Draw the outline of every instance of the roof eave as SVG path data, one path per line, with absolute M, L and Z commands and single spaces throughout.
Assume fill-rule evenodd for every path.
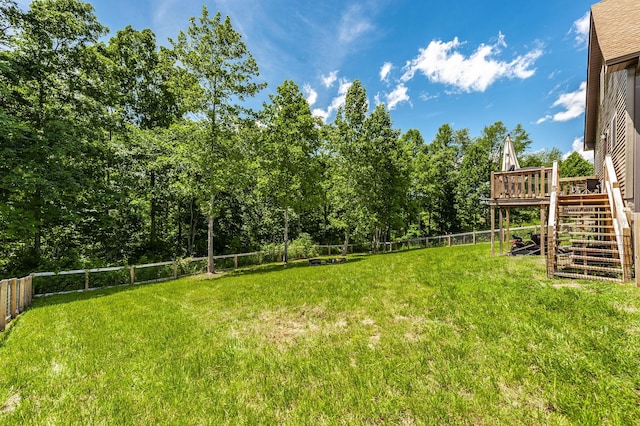
M 585 123 L 584 146 L 584 150 L 591 150 L 595 149 L 597 126 L 597 120 L 598 104 L 600 88 L 600 72 L 603 60 L 601 50 L 598 43 L 593 17 L 593 13 L 591 13 L 590 23 L 588 57 L 587 78 L 586 103 L 585 110 Z

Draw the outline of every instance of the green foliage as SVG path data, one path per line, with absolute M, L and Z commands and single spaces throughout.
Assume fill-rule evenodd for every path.
M 574 151 L 564 160 L 562 161 L 560 169 L 560 177 L 573 177 L 590 176 L 594 175 L 594 169 L 593 164 L 582 157 L 579 153 Z
M 306 234 L 317 243 L 366 244 L 396 240 L 404 235 L 424 236 L 487 228 L 489 177 L 498 165 L 504 137 L 510 133 L 523 167 L 549 165 L 563 156 L 558 150 L 525 154 L 532 141 L 521 124 L 509 131 L 501 121 L 485 127 L 478 137 L 444 123 L 429 144 L 415 128 L 403 134 L 393 126 L 391 114 L 382 104 L 371 109 L 365 88 L 359 79 L 351 84 L 333 122 L 326 125 L 314 117 L 296 82 L 286 81 L 273 92 L 260 111 L 251 111 L 244 103 L 267 85 L 259 80 L 258 65 L 229 18 L 203 8 L 200 18 L 193 17 L 167 48 L 157 46 L 154 32 L 126 27 L 104 42 L 108 29 L 99 23 L 90 4 L 77 0 L 37 0 L 24 12 L 11 0 L 0 0 L 0 247 L 0 272 L 4 275 L 22 275 L 33 271 L 71 269 L 165 260 L 174 258 L 253 251 L 269 243 L 288 242 Z M 592 168 L 574 153 L 560 166 L 562 176 L 593 174 Z M 512 221 L 530 221 L 530 212 L 513 214 Z

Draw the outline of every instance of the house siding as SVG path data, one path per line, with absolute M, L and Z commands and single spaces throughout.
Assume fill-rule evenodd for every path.
M 606 155 L 611 155 L 617 177 L 623 197 L 628 200 L 633 201 L 633 169 L 627 171 L 627 164 L 632 164 L 633 148 L 633 132 L 629 130 L 633 129 L 633 92 L 635 88 L 630 82 L 636 80 L 628 78 L 631 72 L 635 77 L 635 70 L 630 68 L 604 75 L 604 97 L 601 102 L 598 120 L 598 135 L 605 136 L 596 141 L 594 160 L 595 171 L 598 176 L 604 176 L 604 159 Z M 627 181 L 631 181 L 629 194 L 627 194 Z

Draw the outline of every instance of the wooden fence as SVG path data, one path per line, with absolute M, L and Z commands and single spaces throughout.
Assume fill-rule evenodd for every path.
M 29 276 L 22 278 L 13 278 L 0 281 L 0 332 L 6 329 L 8 322 L 14 319 L 28 307 L 31 305 L 33 293 L 32 280 L 33 276 Z
M 101 288 L 166 281 L 206 272 L 207 268 L 207 257 L 199 257 L 147 264 L 118 266 L 53 272 L 35 272 L 30 275 L 34 280 L 32 293 L 37 297 L 58 294 L 89 291 Z M 474 232 L 417 238 L 379 244 L 376 251 L 371 244 L 348 244 L 347 253 L 371 253 L 375 251 L 385 253 L 418 248 L 422 248 L 479 244 L 491 242 L 491 231 L 478 231 Z M 283 252 L 279 249 L 214 256 L 216 270 L 222 271 L 282 261 Z M 290 247 L 289 256 L 290 260 L 304 259 L 321 256 L 341 256 L 344 247 L 343 243 L 332 245 L 317 245 L 305 247 Z M 515 232 L 535 229 L 535 227 L 511 228 Z M 499 231 L 495 230 L 495 238 L 499 240 Z M 511 236 L 503 235 L 507 240 Z

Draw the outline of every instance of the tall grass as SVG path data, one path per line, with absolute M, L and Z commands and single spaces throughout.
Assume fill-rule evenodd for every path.
M 216 278 L 194 277 L 166 283 L 39 299 L 0 339 L 0 424 L 431 424 L 454 423 L 487 424 L 634 424 L 640 417 L 640 291 L 618 284 L 547 280 L 541 259 L 490 257 L 488 246 L 429 249 L 350 259 L 349 263 L 316 267 L 262 268 Z

